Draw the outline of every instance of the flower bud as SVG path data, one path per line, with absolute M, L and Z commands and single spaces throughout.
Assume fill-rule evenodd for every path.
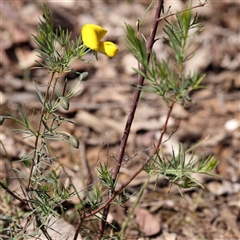
M 69 108 L 69 100 L 65 97 L 61 97 L 60 100 L 60 105 L 61 105 L 63 109 L 68 110 Z
M 4 122 L 5 118 L 2 116 L 0 116 L 0 124 L 1 126 Z
M 88 72 L 84 72 L 82 73 L 81 73 L 79 77 L 80 81 L 87 81 L 89 74 Z
M 69 140 L 71 144 L 74 148 L 78 148 L 79 146 L 79 141 L 77 137 L 73 135 L 71 135 L 69 139 Z

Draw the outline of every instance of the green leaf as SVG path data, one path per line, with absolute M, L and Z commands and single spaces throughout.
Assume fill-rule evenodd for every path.
M 142 64 L 144 66 L 148 65 L 147 64 L 147 55 L 146 51 L 145 42 L 137 36 L 134 28 L 130 25 L 125 23 L 126 28 L 125 35 L 125 40 L 126 40 L 125 44 L 130 53 L 134 56 L 136 60 Z
M 38 88 L 37 84 L 34 82 L 34 85 L 36 90 L 39 97 L 39 99 L 41 103 L 42 104 L 43 104 L 45 96 L 42 94 Z

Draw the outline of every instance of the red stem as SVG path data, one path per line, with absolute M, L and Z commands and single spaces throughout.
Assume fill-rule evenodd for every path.
M 146 160 L 138 169 L 131 177 L 116 190 L 114 192 L 111 197 L 109 197 L 103 205 L 93 211 L 89 213 L 85 213 L 80 217 L 83 219 L 93 216 L 99 212 L 103 209 L 107 207 L 116 196 L 134 179 L 135 179 L 138 174 L 143 170 L 145 166 L 152 158 L 150 157 L 146 159 Z M 173 101 L 169 107 L 167 117 L 160 135 L 157 146 L 156 146 L 154 151 L 152 155 L 151 153 L 151 156 L 154 156 L 157 152 L 159 149 L 159 147 L 161 144 L 163 136 L 166 131 L 169 119 L 175 102 Z
M 138 88 L 135 92 L 130 111 L 126 124 L 122 138 L 120 145 L 116 163 L 115 168 L 114 168 L 112 177 L 114 181 L 115 181 L 120 170 L 123 158 L 125 151 L 125 149 L 129 135 L 132 124 L 139 99 L 141 92 L 140 88 L 139 90 Z M 159 21 L 158 20 L 160 17 L 161 11 L 163 4 L 163 0 L 158 0 L 157 3 L 155 15 L 154 20 L 149 39 L 147 43 L 147 57 L 148 63 L 150 58 L 150 53 L 154 43 L 157 29 Z M 103 235 L 106 224 L 106 220 L 109 212 L 110 207 L 109 203 L 104 209 L 101 222 L 98 231 L 98 235 L 97 239 L 101 239 Z M 140 75 L 138 77 L 138 86 L 143 86 L 144 81 L 144 77 Z M 108 193 L 107 202 L 108 202 L 110 198 Z

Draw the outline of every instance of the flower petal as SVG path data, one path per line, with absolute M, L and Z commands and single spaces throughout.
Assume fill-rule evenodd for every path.
M 84 44 L 88 47 L 93 50 L 98 50 L 100 44 L 100 40 L 104 37 L 107 32 L 107 30 L 97 25 L 93 24 L 87 24 L 82 27 L 82 39 Z
M 99 48 L 98 51 L 99 52 L 108 56 L 108 57 L 112 57 L 116 56 L 117 52 L 118 54 L 118 49 L 117 45 L 114 44 L 114 43 L 107 41 L 103 42 L 100 42 Z

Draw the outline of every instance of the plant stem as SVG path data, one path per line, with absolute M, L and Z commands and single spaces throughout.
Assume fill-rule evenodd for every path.
M 131 208 L 130 213 L 129 211 L 128 216 L 127 218 L 122 225 L 122 227 L 119 235 L 123 238 L 127 227 L 130 221 L 131 216 L 133 215 L 134 211 L 138 205 L 142 196 L 144 191 L 148 185 L 149 184 L 150 176 L 149 174 L 147 181 L 145 181 L 145 182 L 142 186 L 137 196 L 136 200 Z
M 80 218 L 79 223 L 77 228 L 75 232 L 73 240 L 77 240 L 78 239 L 78 235 L 82 225 L 83 221 L 83 220 L 79 212 Z
M 203 7 L 209 2 L 205 1 L 206 2 L 202 3 L 201 2 L 197 5 L 183 10 L 179 12 L 170 14 L 166 16 L 161 17 L 157 20 L 159 21 L 163 20 L 172 16 L 176 16 L 174 15 L 179 14 L 187 11 L 201 7 Z
M 155 148 L 155 154 L 158 151 L 162 142 L 163 136 L 167 129 L 168 122 L 173 108 L 175 103 L 175 95 L 169 107 L 166 119 L 162 129 L 161 132 L 158 142 L 157 146 Z
M 0 186 L 13 197 L 18 200 L 23 204 L 25 205 L 27 202 L 27 200 L 25 199 L 20 198 L 18 195 L 13 192 L 8 188 L 1 182 L 0 181 Z
M 124 183 L 116 190 L 114 192 L 106 201 L 103 205 L 91 212 L 82 214 L 82 219 L 88 218 L 95 215 L 96 214 L 108 206 L 119 193 L 127 186 L 128 186 L 131 181 L 136 178 L 137 175 L 143 170 L 145 166 L 151 159 L 151 157 L 148 157 L 145 161 L 129 179 Z M 169 106 L 167 117 L 159 138 L 158 144 L 160 147 L 162 140 L 163 136 L 166 131 L 169 119 L 170 116 L 173 108 L 174 103 L 173 101 L 170 107 Z M 156 147 L 152 155 L 153 157 L 159 149 L 159 148 Z
M 52 72 L 51 78 L 49 84 L 48 82 L 48 87 L 46 93 L 42 106 L 39 123 L 36 135 L 35 143 L 34 147 L 35 151 L 34 150 L 34 155 L 31 162 L 31 167 L 29 177 L 27 188 L 28 189 L 29 189 L 31 182 L 31 180 L 33 172 L 34 166 L 35 166 L 36 150 L 38 146 L 39 136 L 40 138 L 40 132 L 42 124 L 42 123 L 41 119 L 43 118 L 45 107 L 45 105 L 49 95 L 49 91 L 52 84 L 53 79 L 54 79 L 55 72 Z M 39 155 L 36 162 L 38 163 L 39 161 Z
M 126 124 L 120 145 L 116 163 L 115 168 L 114 168 L 112 177 L 114 181 L 115 181 L 119 173 L 125 151 L 126 144 L 129 136 L 130 131 L 134 117 L 136 109 L 137 109 L 138 103 L 140 97 L 141 91 L 142 90 L 138 89 L 135 92 L 131 107 L 130 112 L 128 116 Z M 147 61 L 149 62 L 150 57 L 150 53 L 152 49 L 154 43 L 158 25 L 159 21 L 157 20 L 160 18 L 162 6 L 163 6 L 163 0 L 158 0 L 157 3 L 155 15 L 152 27 L 150 34 L 150 36 L 147 42 Z M 107 205 L 104 209 L 101 221 L 100 222 L 100 226 L 99 226 L 97 239 L 101 239 L 103 235 L 106 224 L 106 220 L 109 212 L 110 206 L 111 205 Z M 139 87 L 143 86 L 144 81 L 144 77 L 142 75 L 138 75 L 138 85 Z M 109 199 L 109 195 L 107 192 L 107 200 Z M 143 69 L 144 72 L 147 69 Z
M 47 239 L 48 240 L 52 240 L 52 239 L 48 233 L 46 229 L 44 224 L 42 222 L 39 216 L 37 214 L 35 217 L 37 227 L 39 228 Z M 27 200 L 28 205 L 32 212 L 35 209 L 32 202 L 30 197 L 28 193 L 25 189 L 25 186 L 21 185 L 21 188 Z M 27 221 L 30 221 L 28 218 Z M 32 215 L 31 216 L 32 218 Z

